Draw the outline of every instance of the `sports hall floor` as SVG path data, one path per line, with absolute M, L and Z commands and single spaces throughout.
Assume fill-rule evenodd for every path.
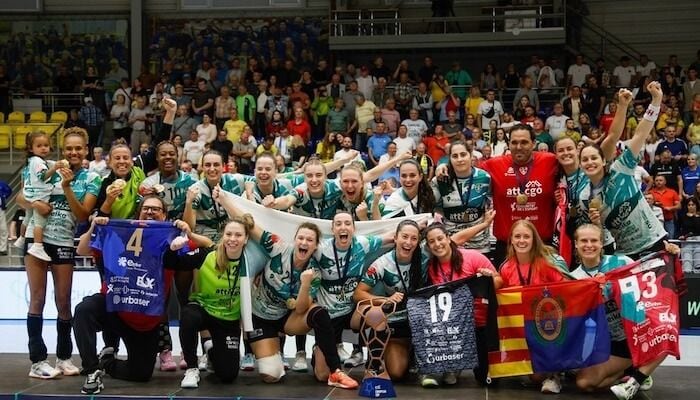
M 178 387 L 183 372 L 170 373 L 157 371 L 149 384 L 133 383 L 105 378 L 105 390 L 95 398 L 113 399 L 128 398 L 153 399 L 217 398 L 240 399 L 354 399 L 359 397 L 357 391 L 334 389 L 315 382 L 310 374 L 289 372 L 282 383 L 270 385 L 261 383 L 255 373 L 242 373 L 233 385 L 223 385 L 207 378 L 207 373 L 203 373 L 199 389 L 185 390 Z M 496 387 L 481 388 L 474 381 L 471 372 L 464 372 L 457 386 L 429 390 L 420 388 L 414 379 L 407 382 L 396 384 L 397 398 L 410 399 L 470 399 L 499 400 L 514 399 L 523 400 L 547 398 L 552 399 L 615 399 L 609 391 L 592 394 L 579 394 L 571 382 L 565 380 L 563 392 L 559 395 L 543 396 L 537 387 L 524 388 L 518 379 L 503 380 Z M 39 399 L 85 399 L 89 397 L 78 393 L 85 377 L 63 377 L 48 382 L 27 377 L 30 364 L 27 356 L 20 354 L 0 354 L 0 400 Z M 665 366 L 659 368 L 654 375 L 654 387 L 649 392 L 640 392 L 636 399 L 683 400 L 697 400 L 700 396 L 700 388 L 697 381 L 700 376 L 700 367 L 687 367 Z M 351 371 L 352 377 L 361 378 L 362 372 L 359 367 Z

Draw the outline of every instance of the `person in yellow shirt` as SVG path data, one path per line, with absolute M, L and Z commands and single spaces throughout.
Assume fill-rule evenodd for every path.
M 480 94 L 480 90 L 478 86 L 472 86 L 469 91 L 469 95 L 465 101 L 465 116 L 470 114 L 475 116 L 479 114 L 479 105 L 485 100 Z
M 319 141 L 316 147 L 316 153 L 324 164 L 332 161 L 335 154 L 336 148 L 332 138 L 336 135 L 332 132 L 327 132 L 324 137 L 322 141 Z
M 268 135 L 261 144 L 257 147 L 256 152 L 256 156 L 260 156 L 263 153 L 270 153 L 274 156 L 277 155 L 278 151 L 277 147 L 274 144 L 275 137 L 272 135 Z
M 433 78 L 429 85 L 434 103 L 435 104 L 439 104 L 447 95 L 446 90 L 449 86 L 446 80 L 441 76 L 443 75 L 436 74 Z
M 230 119 L 225 122 L 222 129 L 227 131 L 227 139 L 234 143 L 234 144 L 240 142 L 241 133 L 243 132 L 244 128 L 248 126 L 246 122 L 238 118 L 237 108 L 233 107 L 231 109 L 231 115 Z

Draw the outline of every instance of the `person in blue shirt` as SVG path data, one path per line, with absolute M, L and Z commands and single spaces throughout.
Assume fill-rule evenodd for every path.
M 368 155 L 372 164 L 373 165 L 377 165 L 381 156 L 387 153 L 387 148 L 392 139 L 386 132 L 386 126 L 384 122 L 376 122 L 376 130 L 368 140 L 367 144 L 368 150 Z
M 681 173 L 682 183 L 680 195 L 684 199 L 692 198 L 695 192 L 696 185 L 700 182 L 700 168 L 698 168 L 698 156 L 694 154 L 689 154 L 687 161 L 687 166 L 682 169 Z
M 668 149 L 677 163 L 687 159 L 689 151 L 686 143 L 681 139 L 677 139 L 677 127 L 674 125 L 667 125 L 664 131 L 665 139 L 659 143 L 656 150 L 656 156 L 660 155 L 664 150 Z

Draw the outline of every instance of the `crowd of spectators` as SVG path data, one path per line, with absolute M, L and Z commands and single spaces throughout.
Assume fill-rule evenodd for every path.
M 29 37 L 18 33 L 0 50 L 14 65 L 0 65 L 0 85 L 19 86 L 26 94 L 48 83 L 65 92 L 82 90 L 85 96 L 82 108 L 71 113 L 67 124 L 87 127 L 96 146 L 110 147 L 103 133 L 105 123 L 111 124 L 114 138 L 127 138 L 136 158 L 150 143 L 151 132 L 158 129 L 164 95 L 175 99 L 179 107 L 171 138 L 182 148 L 181 161 L 188 161 L 196 168 L 202 153 L 208 148 L 223 150 L 244 173 L 261 151 L 278 153 L 281 166 L 297 165 L 314 152 L 327 161 L 352 147 L 361 151 L 368 166 L 376 165 L 385 154 L 396 151 L 390 144 L 428 156 L 432 166 L 445 156 L 445 144 L 461 138 L 472 142 L 477 160 L 506 153 L 509 128 L 520 121 L 536 129 L 539 150 L 551 152 L 558 137 L 569 136 L 579 143 L 602 142 L 616 111 L 630 114 L 624 138 L 631 135 L 651 98 L 644 86 L 655 78 L 662 83 L 665 97 L 657 129 L 644 152 L 639 181 L 665 210 L 663 217 L 669 229 L 687 237 L 689 227 L 670 225 L 685 202 L 700 198 L 700 171 L 696 167 L 700 149 L 700 86 L 697 82 L 700 57 L 684 69 L 672 54 L 665 65 L 658 65 L 643 54 L 634 65 L 628 57 L 620 57 L 619 64 L 611 68 L 600 58 L 589 66 L 581 55 L 564 70 L 557 59 L 532 55 L 528 65 L 508 64 L 500 73 L 495 65 L 487 64 L 481 72 L 465 70 L 457 59 L 447 68 L 441 68 L 427 55 L 419 67 L 404 59 L 391 66 L 380 56 L 366 62 L 348 61 L 331 65 L 318 20 L 273 20 L 258 24 L 235 21 L 171 24 L 160 26 L 152 37 L 148 61 L 133 81 L 123 68 L 124 46 L 112 37 L 81 36 L 52 30 Z M 634 109 L 617 111 L 616 99 L 607 94 L 617 87 L 633 89 Z M 662 188 L 655 175 L 665 176 L 666 186 Z

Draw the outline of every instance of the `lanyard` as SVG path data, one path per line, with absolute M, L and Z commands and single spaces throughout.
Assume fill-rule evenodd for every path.
M 213 190 L 208 181 L 205 178 L 205 183 L 209 191 L 209 194 L 212 200 L 212 207 L 214 212 L 217 225 L 221 225 L 224 221 L 221 221 L 221 214 L 217 206 L 217 202 L 214 200 L 212 196 Z
M 469 178 L 467 178 L 468 182 L 467 192 L 466 195 L 466 199 L 463 192 L 463 188 L 459 181 L 459 177 L 455 181 L 458 188 L 460 198 L 462 199 L 462 203 L 467 207 L 469 206 L 470 198 L 473 185 L 474 172 L 473 171 Z
M 442 283 L 445 283 L 453 281 L 454 277 L 454 271 L 452 268 L 450 272 L 450 277 L 448 280 L 447 278 L 442 267 L 442 262 L 441 264 L 437 257 L 433 257 L 433 266 L 440 274 L 443 281 Z
M 584 272 L 590 277 L 594 277 L 595 276 L 591 274 L 588 269 L 585 265 L 581 264 L 581 266 Z M 600 268 L 603 262 L 603 261 L 602 257 L 600 261 L 598 264 L 595 269 L 596 270 L 596 274 L 600 272 Z
M 522 175 L 520 172 L 520 168 L 513 162 L 512 166 L 514 171 L 517 182 L 519 189 L 519 194 L 525 194 L 526 185 L 529 181 L 533 163 L 534 159 L 535 158 L 531 158 L 526 167 L 526 172 L 524 175 L 524 181 Z
M 226 270 L 227 284 L 229 291 L 229 302 L 231 306 L 233 302 L 233 290 L 238 284 L 240 273 L 241 264 L 243 259 L 243 255 L 240 259 L 229 260 L 229 265 Z M 234 263 L 237 262 L 234 271 L 234 277 L 233 284 L 231 284 L 231 270 L 230 263 Z
M 294 265 L 294 252 L 293 250 L 290 257 L 290 261 L 289 282 L 288 284 L 289 288 L 289 296 L 292 297 L 294 296 L 293 292 L 295 291 L 295 279 L 294 274 L 295 270 Z M 301 270 L 302 271 L 306 270 L 309 264 L 310 260 L 309 258 Z
M 418 202 L 418 195 L 415 196 L 414 199 L 410 199 L 403 188 L 401 188 L 401 193 L 405 200 L 408 202 L 412 209 L 414 214 L 418 214 L 420 209 Z M 416 204 L 414 206 L 413 200 L 416 200 Z
M 333 248 L 335 263 L 336 268 L 338 276 L 338 280 L 345 276 L 345 274 L 341 275 L 340 265 L 338 255 L 337 248 L 335 244 L 335 240 L 334 238 L 333 244 Z M 349 264 L 350 260 L 351 253 L 352 247 L 352 243 L 346 252 L 343 269 L 346 273 L 347 272 L 347 268 Z
M 396 250 L 393 251 L 393 256 L 394 262 L 396 266 L 398 275 L 402 285 L 404 289 L 404 293 L 408 293 L 409 289 L 407 284 L 403 277 L 401 270 L 396 254 Z
M 568 177 L 566 178 L 567 188 L 568 201 L 571 206 L 575 205 L 578 201 L 578 188 L 581 175 L 580 168 L 575 172 L 576 176 L 575 182 L 572 186 L 569 182 Z
M 531 281 L 533 267 L 532 263 L 530 264 L 527 278 L 526 282 L 521 272 L 520 265 L 520 264 L 516 262 L 516 268 L 521 285 L 524 286 L 530 285 Z
M 321 219 L 321 215 L 323 211 L 327 208 L 326 195 L 325 191 L 324 189 L 324 193 L 320 201 L 320 206 L 317 208 L 313 198 L 309 192 L 309 197 L 311 209 L 309 212 L 311 213 L 314 218 Z M 308 187 L 307 190 L 308 192 Z

